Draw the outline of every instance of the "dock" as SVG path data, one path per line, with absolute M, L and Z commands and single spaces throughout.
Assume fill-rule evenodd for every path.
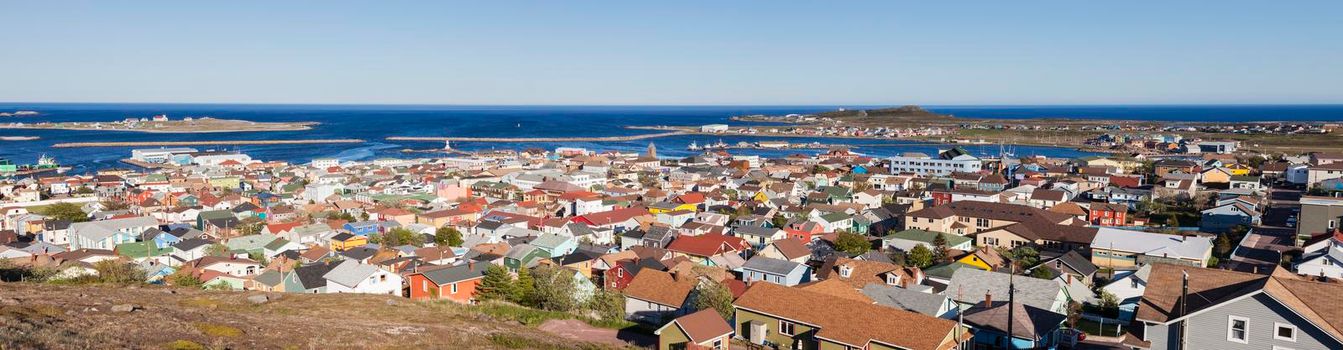
M 181 141 L 159 142 L 85 142 L 57 143 L 51 147 L 58 148 L 101 147 L 165 147 L 188 146 L 222 146 L 245 145 L 283 145 L 306 144 L 332 144 L 365 143 L 363 139 L 314 139 L 312 140 L 242 140 L 220 141 Z
M 595 137 L 554 137 L 532 138 L 494 138 L 472 137 L 387 137 L 386 140 L 393 141 L 413 141 L 436 142 L 450 141 L 457 142 L 617 142 L 630 141 L 684 135 L 689 133 L 682 131 L 669 132 L 650 134 L 623 136 Z

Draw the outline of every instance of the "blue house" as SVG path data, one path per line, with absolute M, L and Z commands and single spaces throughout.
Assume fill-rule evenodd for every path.
M 975 330 L 974 335 L 975 348 L 1004 349 L 1057 349 L 1067 316 L 1050 311 L 1030 306 L 1020 302 L 1010 303 L 1005 300 L 995 300 L 988 298 L 983 302 L 975 305 L 964 312 L 963 322 Z M 1011 337 L 1007 333 L 1009 308 L 1015 317 Z
M 361 221 L 359 222 L 351 222 L 347 223 L 342 227 L 346 230 L 356 235 L 365 236 L 381 232 L 381 228 L 383 227 L 379 221 Z
M 158 249 L 164 249 L 176 244 L 181 241 L 181 237 L 163 231 L 158 228 L 151 228 L 143 232 L 141 236 L 141 240 L 144 241 L 152 240 Z
M 857 165 L 852 168 L 852 173 L 855 174 L 867 174 L 868 172 L 867 168 L 865 166 L 861 165 Z
M 806 265 L 791 261 L 771 258 L 758 255 L 746 261 L 739 270 L 742 274 L 744 282 L 749 283 L 763 281 L 786 286 L 792 286 L 810 281 L 810 268 Z
M 1201 211 L 1200 231 L 1206 232 L 1217 233 L 1225 232 L 1238 225 L 1250 226 L 1256 224 L 1260 221 L 1260 212 L 1240 201 L 1232 201 L 1222 205 Z

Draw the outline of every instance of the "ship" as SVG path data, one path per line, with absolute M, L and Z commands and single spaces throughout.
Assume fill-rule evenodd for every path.
M 37 164 L 29 165 L 18 165 L 7 159 L 0 158 L 0 176 L 29 176 L 56 173 L 62 174 L 72 169 L 67 166 L 62 166 L 53 158 L 44 154 L 39 157 Z

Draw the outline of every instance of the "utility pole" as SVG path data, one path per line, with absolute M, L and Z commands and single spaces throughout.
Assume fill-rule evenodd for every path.
M 1006 345 L 1008 349 L 1012 349 L 1012 345 L 1014 336 L 1013 334 L 1014 318 L 1014 297 L 1015 293 L 1014 286 L 1014 278 L 1015 268 L 1013 268 L 1013 275 L 1009 275 L 1008 306 L 1007 304 L 1008 309 L 1007 336 L 1007 343 Z M 987 307 L 992 307 L 991 305 L 987 305 Z
M 1182 271 L 1182 285 L 1180 303 L 1180 317 L 1184 317 L 1186 314 L 1186 308 L 1188 293 L 1188 284 L 1189 276 L 1187 271 Z M 1186 350 L 1186 336 L 1188 319 L 1181 321 L 1179 328 L 1179 350 Z

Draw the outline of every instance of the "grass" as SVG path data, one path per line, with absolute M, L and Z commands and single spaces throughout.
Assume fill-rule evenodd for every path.
M 531 338 L 524 337 L 512 334 L 498 333 L 489 336 L 489 340 L 494 344 L 509 349 L 537 349 L 566 350 L 570 349 L 581 350 L 606 349 L 605 347 L 591 344 L 557 345 L 544 342 Z
M 230 337 L 228 338 L 237 337 L 243 335 L 243 330 L 227 325 L 204 323 L 196 323 L 195 327 L 205 335 L 216 337 Z
M 1079 319 L 1077 322 L 1076 327 L 1080 330 L 1089 335 L 1110 336 L 1110 337 L 1117 336 L 1117 334 L 1123 334 L 1124 329 L 1123 325 L 1119 325 L 1108 323 L 1104 325 L 1104 332 L 1102 332 L 1100 323 L 1094 321 L 1083 319 Z M 1118 333 L 1116 333 L 1116 326 L 1119 326 Z
M 528 326 L 537 326 L 550 320 L 578 319 L 595 327 L 613 329 L 622 329 L 638 325 L 636 323 L 624 320 L 602 320 L 565 312 L 541 310 L 513 304 L 495 302 L 472 306 L 468 309 L 498 319 L 516 321 Z
M 206 347 L 198 343 L 192 341 L 186 340 L 177 340 L 164 344 L 163 348 L 170 350 L 205 350 Z

